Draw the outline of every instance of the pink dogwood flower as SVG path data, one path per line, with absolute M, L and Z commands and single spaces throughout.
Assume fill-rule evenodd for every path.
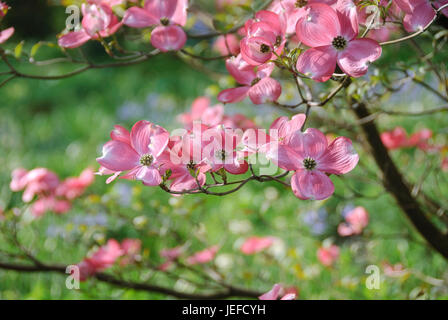
M 237 148 L 241 140 L 241 135 L 235 130 L 220 126 L 215 128 L 210 129 L 205 132 L 204 139 L 207 144 L 203 150 L 203 157 L 206 164 L 210 166 L 212 173 L 223 169 L 228 172 L 236 175 L 245 173 L 248 169 L 248 163 L 244 160 L 240 158 Z
M 33 203 L 31 207 L 31 211 L 32 215 L 36 218 L 43 216 L 46 212 L 51 211 L 57 214 L 61 214 L 67 212 L 71 209 L 71 203 L 64 199 L 57 198 L 52 195 L 48 196 L 44 196 L 40 197 Z
M 94 173 L 91 168 L 87 168 L 81 173 L 79 177 L 71 177 L 66 179 L 57 187 L 56 192 L 56 196 L 64 197 L 69 200 L 73 200 L 83 194 L 86 188 L 93 183 L 94 179 Z
M 368 225 L 369 221 L 369 215 L 367 211 L 364 207 L 359 206 L 347 213 L 345 217 L 346 222 L 338 225 L 338 234 L 344 237 L 361 234 L 364 228 Z
M 415 147 L 425 151 L 430 151 L 438 149 L 427 142 L 432 136 L 432 131 L 428 129 L 423 129 L 416 132 L 409 137 L 408 136 L 404 128 L 400 127 L 397 127 L 392 130 L 381 133 L 381 139 L 383 143 L 389 150 L 393 150 L 402 148 Z
M 334 186 L 327 174 L 334 174 L 339 175 L 347 173 L 354 169 L 358 162 L 359 157 L 353 147 L 350 139 L 343 137 L 337 138 L 329 144 L 325 135 L 320 131 L 313 128 L 309 128 L 305 132 L 293 131 L 286 146 L 279 144 L 270 146 L 267 156 L 271 159 L 281 168 L 295 172 L 291 179 L 291 186 L 294 193 L 300 199 L 309 199 L 322 200 L 331 196 L 334 191 Z
M 11 190 L 15 192 L 23 190 L 22 200 L 25 202 L 31 202 L 36 195 L 50 195 L 54 193 L 59 184 L 59 179 L 57 175 L 49 170 L 45 168 L 37 168 L 30 171 L 21 168 L 13 171 L 12 174 L 12 179 L 10 185 Z
M 187 262 L 189 265 L 204 264 L 209 262 L 213 260 L 215 257 L 219 249 L 219 246 L 215 245 L 213 246 L 198 252 L 191 256 L 187 258 Z
M 275 59 L 275 53 L 280 54 L 283 49 L 285 42 L 285 24 L 276 13 L 265 10 L 255 13 L 255 19 L 246 21 L 246 37 L 243 38 L 240 43 L 242 58 L 248 63 L 255 66 L 263 64 L 267 62 L 274 57 Z
M 436 12 L 433 7 L 439 8 L 444 5 L 448 4 L 448 0 L 438 0 L 434 1 L 424 0 L 396 0 L 395 2 L 398 7 L 405 13 L 403 20 L 403 25 L 406 31 L 410 32 L 414 32 L 422 29 L 428 25 L 436 16 Z M 442 13 L 448 17 L 448 8 L 442 9 Z
M 240 52 L 240 42 L 237 37 L 233 34 L 226 34 L 228 35 L 219 36 L 216 40 L 213 46 L 213 49 L 217 51 L 222 55 L 224 56 L 228 55 L 232 55 L 237 56 Z
M 130 140 L 127 140 L 127 135 L 123 141 L 123 137 L 113 139 L 104 145 L 102 157 L 97 158 L 98 163 L 105 168 L 115 172 L 129 171 L 123 178 L 141 180 L 145 185 L 154 186 L 161 184 L 162 180 L 159 170 L 162 165 L 164 160 L 161 156 L 167 145 L 169 140 L 169 132 L 163 128 L 148 121 L 143 120 L 136 123 L 133 127 L 129 136 Z M 124 133 L 120 128 L 120 134 Z
M 243 100 L 248 96 L 254 104 L 262 104 L 268 101 L 275 101 L 280 97 L 282 89 L 280 83 L 270 77 L 274 67 L 273 63 L 268 63 L 258 67 L 256 73 L 253 67 L 243 60 L 241 54 L 236 57 L 232 57 L 226 61 L 226 67 L 228 71 L 241 86 L 221 91 L 218 96 L 218 100 L 224 103 L 235 103 Z
M 79 47 L 91 39 L 95 40 L 108 37 L 112 35 L 120 28 L 122 24 L 114 14 L 110 6 L 104 2 L 97 4 L 83 4 L 82 7 L 83 16 L 82 23 L 82 30 L 70 32 L 58 38 L 58 46 L 65 48 L 75 48 Z
M 338 246 L 334 245 L 332 245 L 328 247 L 320 247 L 317 252 L 317 257 L 321 264 L 327 267 L 332 266 L 338 259 L 340 254 L 340 250 Z
M 381 47 L 375 40 L 364 38 L 356 38 L 358 35 L 358 28 L 355 29 L 348 16 L 339 13 L 329 6 L 321 3 L 314 3 L 307 6 L 307 14 L 298 21 L 296 28 L 296 34 L 299 40 L 310 48 L 299 56 L 296 67 L 298 71 L 309 76 L 316 81 L 323 82 L 329 80 L 336 69 L 336 64 L 348 75 L 354 77 L 359 77 L 367 73 L 368 67 L 370 63 L 378 59 L 381 55 Z
M 178 119 L 187 129 L 191 129 L 194 121 L 199 121 L 204 125 L 212 127 L 217 125 L 221 123 L 223 119 L 224 115 L 224 107 L 220 103 L 210 108 L 210 99 L 206 97 L 200 97 L 195 99 L 193 103 L 191 108 L 191 112 L 185 113 L 179 115 Z
M 187 12 L 188 0 L 146 0 L 144 8 L 132 7 L 127 10 L 123 18 L 123 23 L 128 26 L 135 28 L 140 28 L 156 26 L 151 34 L 151 44 L 156 48 L 164 52 L 175 50 L 180 50 L 186 43 L 187 37 L 184 31 L 181 27 L 185 25 L 187 20 Z
M 268 248 L 274 243 L 275 239 L 276 238 L 270 237 L 259 237 L 255 236 L 247 239 L 245 241 L 240 248 L 240 250 L 243 254 L 250 255 L 260 252 Z
M 282 285 L 279 284 L 275 284 L 271 290 L 264 294 L 259 297 L 259 300 L 278 300 L 278 299 L 283 293 L 283 297 L 279 300 L 295 300 L 296 298 L 296 293 L 286 293 L 285 295 L 285 290 Z

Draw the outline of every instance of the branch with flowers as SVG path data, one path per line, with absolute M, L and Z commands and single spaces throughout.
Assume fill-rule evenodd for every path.
M 418 149 L 428 157 L 435 157 L 441 172 L 448 170 L 447 146 L 433 142 L 433 131 L 424 128 L 408 137 L 405 129 L 398 127 L 380 132 L 378 121 L 384 117 L 401 116 L 415 117 L 444 115 L 448 109 L 448 87 L 446 66 L 435 59 L 448 39 L 448 32 L 436 24 L 448 13 L 448 1 L 414 1 L 292 0 L 254 1 L 250 7 L 242 1 L 217 1 L 214 19 L 197 1 L 179 0 L 147 0 L 142 3 L 135 1 L 89 0 L 82 3 L 82 23 L 74 30 L 65 30 L 58 36 L 57 43 L 38 42 L 26 53 L 22 45 L 8 50 L 15 29 L 11 27 L 0 32 L 0 54 L 5 70 L 0 72 L 2 88 L 17 77 L 39 80 L 60 80 L 94 69 L 122 67 L 143 63 L 158 55 L 170 55 L 219 80 L 221 89 L 215 98 L 221 103 L 212 107 L 210 98 L 200 97 L 194 101 L 190 111 L 177 116 L 183 128 L 170 131 L 152 121 L 140 120 L 129 129 L 116 124 L 96 161 L 100 166 L 97 175 L 107 176 L 106 184 L 122 179 L 139 181 L 144 187 L 157 187 L 175 198 L 188 195 L 228 196 L 242 189 L 250 182 L 276 184 L 291 191 L 300 200 L 322 201 L 337 196 L 335 180 L 343 181 L 349 190 L 355 167 L 365 171 L 364 179 L 374 180 L 383 186 L 428 244 L 448 260 L 448 203 L 424 188 L 425 175 L 415 180 L 404 175 L 392 152 L 403 149 Z M 184 256 L 186 249 L 182 245 L 159 253 L 167 261 L 153 270 L 167 275 L 171 265 L 200 274 L 199 278 L 218 287 L 218 292 L 189 294 L 150 284 L 123 280 L 103 272 L 112 267 L 138 264 L 142 243 L 137 239 L 126 239 L 121 243 L 110 239 L 77 264 L 82 282 L 92 278 L 118 286 L 161 293 L 180 298 L 206 298 L 250 297 L 291 299 L 296 296 L 277 283 L 266 295 L 227 284 L 216 270 L 201 271 L 191 266 L 206 264 L 214 259 L 221 245 L 207 246 L 201 251 Z M 26 170 L 22 168 L 13 171 L 10 190 L 23 193 L 22 201 L 28 204 L 35 219 L 48 212 L 67 213 L 75 199 L 80 198 L 94 179 L 93 170 L 87 169 L 79 176 L 60 181 L 56 174 L 45 168 Z M 418 110 L 391 110 L 383 107 L 381 102 L 410 83 L 414 83 L 440 101 L 440 106 Z M 266 130 L 242 114 L 226 115 L 224 104 L 242 103 L 247 97 L 253 105 L 267 105 L 287 115 L 276 118 Z M 337 228 L 341 238 L 361 235 L 368 224 L 369 215 L 363 207 L 356 207 Z M 23 259 L 33 264 L 0 262 L 0 269 L 28 272 L 66 272 L 62 266 L 41 263 L 25 249 Z M 408 44 L 416 51 L 413 59 L 382 68 L 382 57 L 386 51 Z M 273 245 L 273 238 L 249 238 L 240 249 L 245 255 L 260 252 Z M 321 247 L 316 255 L 323 266 L 331 267 L 339 256 L 339 248 L 332 243 Z M 103 48 L 107 62 L 94 62 L 82 49 L 88 43 L 97 43 Z M 62 56 L 48 60 L 36 60 L 39 47 L 56 47 Z M 37 68 L 44 66 L 49 72 L 42 74 L 19 71 L 25 59 Z M 51 66 L 63 63 L 78 67 L 67 73 L 52 75 Z M 427 53 L 418 40 L 428 37 L 432 52 Z M 355 150 L 359 144 L 372 159 L 363 159 Z M 283 89 L 288 86 L 293 88 L 294 98 L 287 99 Z M 0 20 L 10 7 L 0 1 Z M 367 197 L 352 186 L 352 196 Z M 17 237 L 13 235 L 11 243 L 22 249 Z M 346 135 L 337 137 L 330 133 L 342 130 Z M 329 109 L 344 116 L 329 115 Z M 197 33 L 198 25 L 207 31 Z

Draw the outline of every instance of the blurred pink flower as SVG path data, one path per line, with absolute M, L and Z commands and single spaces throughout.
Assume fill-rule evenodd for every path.
M 79 177 L 71 177 L 66 179 L 57 187 L 56 192 L 56 196 L 64 197 L 69 200 L 72 200 L 80 196 L 84 193 L 85 189 L 93 183 L 94 179 L 94 172 L 91 168 L 87 168 L 81 173 Z
M 295 300 L 296 298 L 296 293 L 291 292 L 285 294 L 285 289 L 279 284 L 275 284 L 271 290 L 264 294 L 259 297 L 259 300 L 278 300 L 278 298 L 282 295 L 284 296 L 279 300 Z
M 334 264 L 339 257 L 340 253 L 340 249 L 336 245 L 332 245 L 328 247 L 320 247 L 317 252 L 317 255 L 318 259 L 322 265 L 328 267 Z
M 10 28 L 5 29 L 1 31 L 0 32 L 0 44 L 4 43 L 5 42 L 13 35 L 15 30 L 14 27 L 10 27 Z
M 341 223 L 338 227 L 338 234 L 344 237 L 348 236 L 361 234 L 364 228 L 368 225 L 369 221 L 369 215 L 367 211 L 364 207 L 359 206 L 347 213 L 345 217 L 346 223 Z
M 251 255 L 262 251 L 268 248 L 274 243 L 275 239 L 274 237 L 262 237 L 252 236 L 254 237 L 247 238 L 240 248 L 241 252 L 247 255 Z
M 190 265 L 203 264 L 207 263 L 211 261 L 215 258 L 215 256 L 219 249 L 219 246 L 215 245 L 213 246 L 198 252 L 191 256 L 187 258 L 187 263 Z
M 240 50 L 240 43 L 237 37 L 233 34 L 228 34 L 226 35 L 218 36 L 213 46 L 213 49 L 217 51 L 222 55 L 225 56 L 229 55 L 233 55 L 235 56 L 239 54 Z

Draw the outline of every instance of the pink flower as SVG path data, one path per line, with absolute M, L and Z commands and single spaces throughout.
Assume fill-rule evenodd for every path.
M 285 295 L 285 289 L 279 284 L 275 284 L 271 290 L 264 294 L 259 297 L 259 300 L 278 300 L 279 296 L 283 294 L 283 296 L 280 300 L 295 300 L 296 298 L 296 293 L 286 293 Z
M 94 179 L 94 173 L 92 169 L 88 168 L 81 173 L 79 177 L 73 177 L 65 179 L 56 189 L 56 196 L 64 197 L 69 200 L 72 200 L 82 195 L 87 187 L 93 183 Z
M 363 207 L 357 207 L 351 211 L 347 213 L 345 217 L 346 223 L 341 223 L 338 227 L 338 234 L 344 237 L 348 236 L 361 234 L 363 230 L 368 224 L 369 220 L 369 216 L 367 210 Z
M 239 54 L 240 50 L 240 43 L 237 37 L 233 34 L 226 34 L 228 35 L 223 35 L 218 37 L 215 42 L 213 46 L 214 50 L 218 51 L 221 55 L 225 56 L 229 55 L 233 55 L 235 56 Z
M 11 27 L 4 30 L 0 31 L 0 44 L 1 44 L 7 41 L 14 33 L 15 29 L 12 27 Z
M 169 178 L 172 182 L 170 188 L 171 190 L 180 192 L 188 190 L 197 189 L 198 185 L 203 186 L 206 181 L 206 176 L 205 174 L 210 168 L 203 157 L 202 149 L 205 144 L 202 138 L 203 136 L 203 132 L 209 128 L 205 126 L 195 126 L 192 131 L 187 133 L 171 146 L 167 153 L 167 156 L 170 160 L 166 162 L 163 168 L 165 170 L 171 170 L 171 174 Z
M 263 64 L 275 57 L 274 53 L 280 54 L 283 49 L 285 42 L 285 27 L 284 23 L 276 13 L 264 10 L 256 13 L 254 20 L 250 20 L 246 22 L 246 37 L 242 39 L 240 45 L 242 58 L 248 63 L 255 66 Z
M 191 112 L 179 115 L 178 119 L 187 129 L 191 129 L 194 121 L 201 121 L 201 123 L 207 126 L 213 127 L 221 123 L 223 119 L 224 113 L 224 107 L 220 103 L 210 108 L 210 99 L 206 97 L 200 97 L 195 99 L 192 105 Z
M 239 114 L 234 114 L 229 116 L 225 115 L 222 122 L 223 126 L 227 128 L 238 129 L 245 131 L 249 129 L 256 129 L 257 127 L 255 123 L 244 115 L 237 113 Z
M 448 0 L 428 1 L 430 0 L 395 0 L 396 4 L 405 14 L 403 20 L 403 24 L 406 31 L 410 32 L 414 32 L 422 29 L 428 25 L 436 16 L 436 12 L 432 6 L 433 4 L 437 9 L 448 3 Z M 441 12 L 448 17 L 448 10 L 446 8 Z
M 136 28 L 142 28 L 152 26 L 156 26 L 151 35 L 151 44 L 156 48 L 164 52 L 175 50 L 179 50 L 185 45 L 187 38 L 185 32 L 180 26 L 185 26 L 187 19 L 187 12 L 188 0 L 146 0 L 144 8 L 132 7 L 126 11 L 123 19 L 123 23 L 128 26 Z
M 7 4 L 1 1 L 0 2 L 0 19 L 4 17 L 7 13 L 10 8 L 9 7 Z
M 393 265 L 387 262 L 383 262 L 382 264 L 383 268 L 383 271 L 386 276 L 394 278 L 399 278 L 409 274 L 409 272 L 401 263 L 395 264 Z
M 391 131 L 383 132 L 381 135 L 381 139 L 384 145 L 390 150 L 399 149 L 399 148 L 416 147 L 424 151 L 430 151 L 437 150 L 437 147 L 428 144 L 428 140 L 432 137 L 432 131 L 428 129 L 423 129 L 418 131 L 413 134 L 408 138 L 407 134 L 404 128 L 400 127 L 397 127 Z
M 311 48 L 305 51 L 298 59 L 296 67 L 298 71 L 309 76 L 316 81 L 323 82 L 329 80 L 336 69 L 336 64 L 347 74 L 354 77 L 359 77 L 363 75 L 367 72 L 369 64 L 378 59 L 381 55 L 381 47 L 375 40 L 364 38 L 357 39 L 358 33 L 358 28 L 355 29 L 348 16 L 339 13 L 329 6 L 321 3 L 314 3 L 307 6 L 307 14 L 298 21 L 296 28 L 296 34 L 299 40 Z
M 336 245 L 332 245 L 328 247 L 320 247 L 318 250 L 317 255 L 318 259 L 322 265 L 328 267 L 334 264 L 339 257 L 340 253 L 339 247 L 336 246 Z
M 12 180 L 10 186 L 11 190 L 16 192 L 24 189 L 24 192 L 21 199 L 25 202 L 31 202 L 36 195 L 49 195 L 53 193 L 56 189 L 59 184 L 59 179 L 56 174 L 52 172 L 45 168 L 37 168 L 28 172 L 24 169 L 17 169 L 13 171 L 12 176 Z
M 166 271 L 173 263 L 175 261 L 185 252 L 185 245 L 181 245 L 183 246 L 178 246 L 171 249 L 164 249 L 160 251 L 159 255 L 167 260 L 158 267 L 162 271 Z
M 232 57 L 226 61 L 226 67 L 228 71 L 235 79 L 242 86 L 221 91 L 218 96 L 218 100 L 224 103 L 232 103 L 242 101 L 248 96 L 254 104 L 262 104 L 268 101 L 275 101 L 280 97 L 282 89 L 280 83 L 270 77 L 274 67 L 272 63 L 265 64 L 259 67 L 257 71 L 255 72 L 253 67 L 243 60 L 241 54 L 236 57 Z
M 350 139 L 343 137 L 339 137 L 329 144 L 325 135 L 317 129 L 309 128 L 305 132 L 295 131 L 289 136 L 289 140 L 286 145 L 279 144 L 276 146 L 271 143 L 267 157 L 271 159 L 280 167 L 286 170 L 295 171 L 291 179 L 291 186 L 294 193 L 299 199 L 309 199 L 322 200 L 331 196 L 334 191 L 334 186 L 332 182 L 326 174 L 334 174 L 338 175 L 347 173 L 354 169 L 358 162 L 359 157 L 353 147 Z
M 82 23 L 82 30 L 70 32 L 60 37 L 58 41 L 59 46 L 65 48 L 76 48 L 82 45 L 92 39 L 96 40 L 100 37 L 105 38 L 110 36 L 116 32 L 121 27 L 121 23 L 115 15 L 109 5 L 105 3 L 98 4 L 83 4 L 82 7 L 83 16 Z
M 31 212 L 34 217 L 38 218 L 45 214 L 46 212 L 51 211 L 57 214 L 61 214 L 67 212 L 71 209 L 71 203 L 68 201 L 63 199 L 59 199 L 51 195 L 52 196 L 44 196 L 40 197 L 32 204 L 31 208 Z
M 241 252 L 247 255 L 251 255 L 262 251 L 270 247 L 274 242 L 275 238 L 271 237 L 258 237 L 254 236 L 247 239 L 245 241 L 240 248 Z
M 98 163 L 105 168 L 115 172 L 128 171 L 124 178 L 140 180 L 146 185 L 151 186 L 155 186 L 160 184 L 162 180 L 159 170 L 160 166 L 164 164 L 161 156 L 167 145 L 169 140 L 169 133 L 163 128 L 144 120 L 136 123 L 131 130 L 129 144 L 127 138 L 122 141 L 122 137 L 113 139 L 104 145 L 102 157 L 97 158 Z
M 187 262 L 189 265 L 204 264 L 209 262 L 213 260 L 219 248 L 217 245 L 216 245 L 203 250 L 198 252 L 191 256 L 187 258 Z
M 141 240 L 137 239 L 133 239 L 127 238 L 128 239 L 124 239 L 121 243 L 121 248 L 123 252 L 123 255 L 121 259 L 120 264 L 121 266 L 125 266 L 130 264 L 136 261 L 141 250 L 141 246 L 142 246 Z
M 237 131 L 220 126 L 215 128 L 207 130 L 204 136 L 204 141 L 209 142 L 203 149 L 203 156 L 205 161 L 210 167 L 213 172 L 223 169 L 228 172 L 236 175 L 245 173 L 248 169 L 248 163 L 244 160 L 240 158 L 236 149 L 241 140 L 241 135 Z

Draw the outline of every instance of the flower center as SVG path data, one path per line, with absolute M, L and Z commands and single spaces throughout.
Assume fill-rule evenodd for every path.
M 189 160 L 191 161 L 187 164 L 187 168 L 191 170 L 194 170 L 196 165 L 193 161 L 194 160 Z
M 281 45 L 282 41 L 282 37 L 280 35 L 276 37 L 275 47 L 279 47 Z
M 227 152 L 224 150 L 220 150 L 216 151 L 216 154 L 215 154 L 217 158 L 222 160 L 223 161 L 225 160 L 227 156 Z
M 308 1 L 306 0 L 297 0 L 295 4 L 296 9 L 297 8 L 301 8 L 307 5 L 308 3 Z
M 253 86 L 258 83 L 261 79 L 258 77 L 254 79 L 253 79 L 251 83 L 251 86 Z
M 344 37 L 340 36 L 338 36 L 334 38 L 332 42 L 333 47 L 337 49 L 337 50 L 341 50 L 345 49 L 347 45 L 347 41 Z
M 303 160 L 303 164 L 305 168 L 306 169 L 311 171 L 312 170 L 316 167 L 317 164 L 315 160 L 309 157 L 308 157 Z
M 168 18 L 162 18 L 161 17 L 160 22 L 163 26 L 168 26 L 170 21 L 169 20 Z
M 260 52 L 262 53 L 266 53 L 270 52 L 270 48 L 269 46 L 265 44 L 261 44 L 260 47 Z
M 143 155 L 140 159 L 140 164 L 144 166 L 149 166 L 153 163 L 154 159 L 154 157 L 153 156 L 149 154 L 147 154 Z

